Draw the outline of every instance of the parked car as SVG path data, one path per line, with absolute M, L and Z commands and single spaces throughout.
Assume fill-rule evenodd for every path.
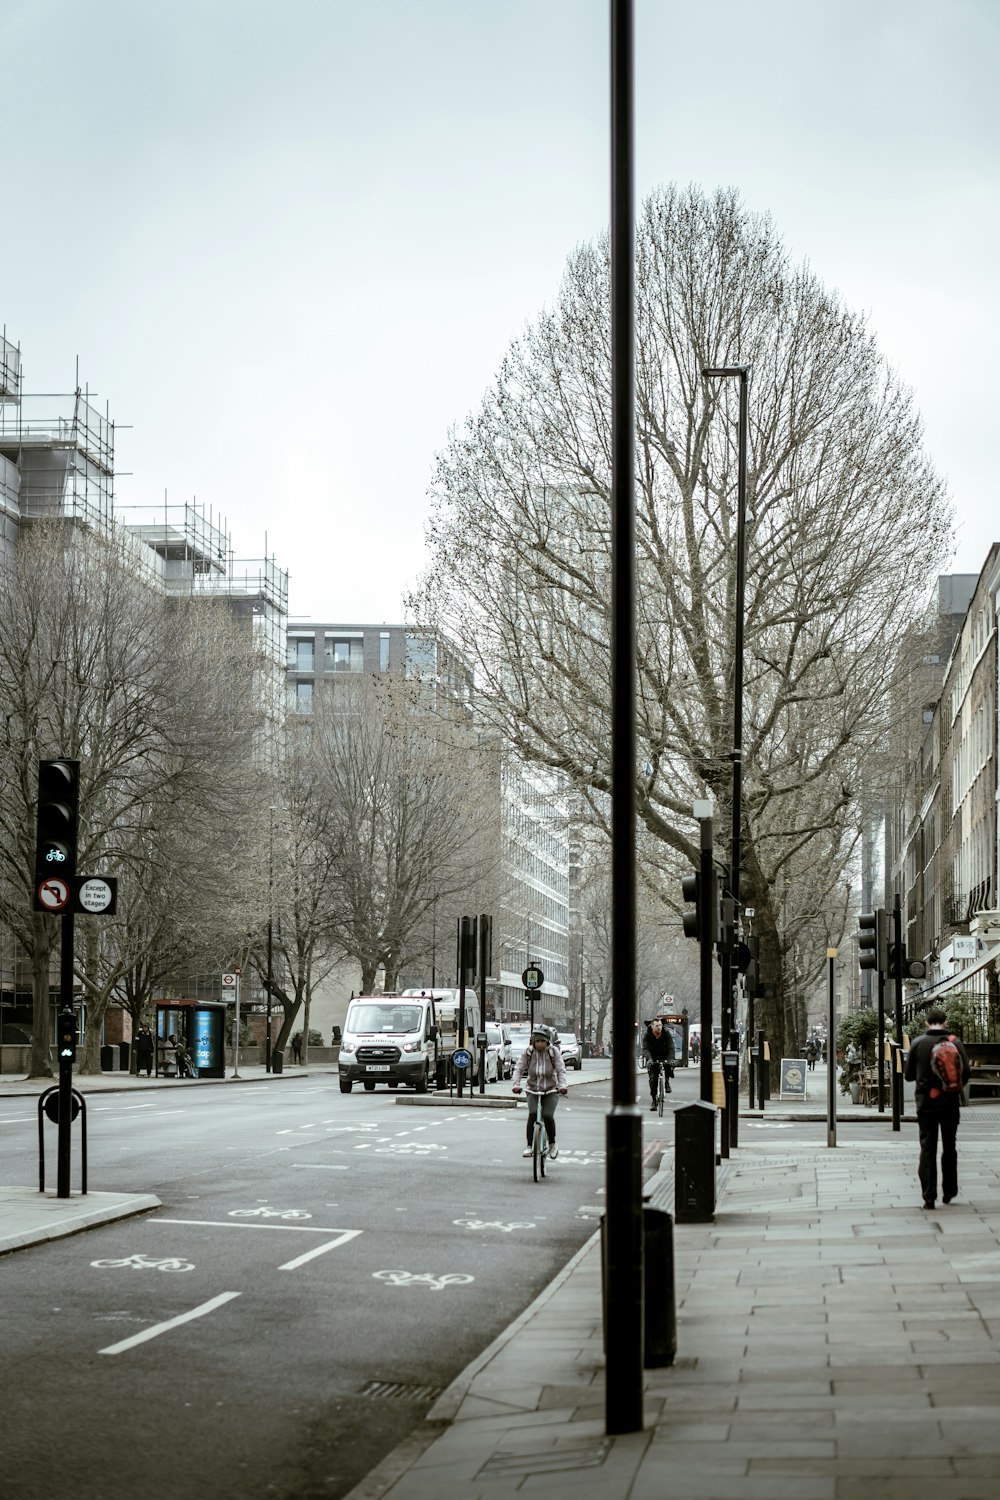
M 510 1077 L 513 1069 L 513 1060 L 511 1054 L 511 1039 L 506 1027 L 497 1022 L 487 1022 L 485 1028 L 487 1040 L 486 1053 L 486 1082 L 499 1082 Z
M 530 1044 L 530 1027 L 523 1025 L 517 1025 L 508 1028 L 511 1046 L 511 1070 L 519 1057 L 527 1050 Z
M 574 1033 L 559 1033 L 557 1044 L 561 1052 L 565 1066 L 568 1068 L 572 1067 L 578 1071 L 582 1069 L 582 1046 Z

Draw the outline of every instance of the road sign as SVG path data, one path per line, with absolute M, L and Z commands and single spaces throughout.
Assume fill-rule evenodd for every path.
M 453 1059 L 453 1063 L 456 1068 L 463 1069 L 469 1067 L 472 1061 L 472 1055 L 467 1049 L 461 1048 L 455 1050 L 452 1055 Z
M 76 910 L 89 914 L 115 914 L 117 900 L 117 878 L 111 877 L 81 876 L 76 878 Z
M 231 988 L 236 986 L 236 973 L 227 973 L 222 975 L 221 980 L 222 986 L 225 988 Z
M 36 899 L 40 910 L 51 913 L 60 913 L 68 906 L 70 895 L 69 883 L 63 878 L 49 876 L 38 884 L 36 891 Z
M 522 982 L 524 989 L 531 991 L 541 989 L 544 982 L 544 972 L 539 968 L 534 966 L 530 966 L 522 972 Z

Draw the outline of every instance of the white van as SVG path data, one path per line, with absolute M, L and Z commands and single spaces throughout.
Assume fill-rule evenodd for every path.
M 349 1094 L 357 1081 L 369 1091 L 384 1083 L 392 1090 L 402 1085 L 424 1094 L 430 1086 L 448 1087 L 448 1059 L 457 1046 L 457 1004 L 449 1004 L 449 993 L 428 990 L 396 995 L 360 996 L 350 1003 L 343 1028 L 338 1062 L 340 1091 Z M 475 1032 L 466 1035 L 466 1045 L 475 1058 Z M 466 991 L 467 1007 L 473 993 Z M 465 1076 L 471 1083 L 472 1067 Z

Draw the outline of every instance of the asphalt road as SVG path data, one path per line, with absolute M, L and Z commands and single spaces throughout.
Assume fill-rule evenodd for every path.
M 526 1307 L 594 1230 L 603 1200 L 607 1082 L 576 1086 L 558 1108 L 560 1159 L 537 1186 L 522 1158 L 525 1111 L 399 1106 L 388 1092 L 341 1096 L 333 1077 L 127 1095 L 93 1095 L 88 1102 L 90 1186 L 156 1193 L 163 1210 L 6 1256 L 0 1264 L 5 1294 L 0 1371 L 3 1488 L 19 1500 L 48 1499 L 70 1483 L 76 1500 L 178 1500 L 227 1495 L 303 1500 L 343 1495 L 415 1426 L 439 1391 Z M 37 1121 L 33 1100 L 0 1101 L 3 1182 L 37 1184 Z

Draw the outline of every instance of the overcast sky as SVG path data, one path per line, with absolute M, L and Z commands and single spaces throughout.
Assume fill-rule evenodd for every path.
M 170 0 L 0 0 L 5 150 L 0 245 L 0 325 L 21 346 L 26 390 L 72 390 L 76 369 L 117 423 L 118 502 L 134 505 L 198 500 L 229 524 L 237 557 L 274 556 L 290 573 L 290 613 L 340 621 L 397 621 L 423 562 L 423 528 L 435 452 L 484 393 L 510 339 L 556 294 L 567 253 L 606 230 L 609 210 L 608 0 Z M 738 187 L 749 209 L 770 212 L 791 253 L 869 317 L 883 350 L 917 397 L 930 455 L 948 481 L 957 516 L 957 551 L 941 568 L 977 573 L 1000 530 L 996 512 L 1000 20 L 999 0 L 698 0 L 637 0 L 636 136 L 639 194 L 669 180 Z

